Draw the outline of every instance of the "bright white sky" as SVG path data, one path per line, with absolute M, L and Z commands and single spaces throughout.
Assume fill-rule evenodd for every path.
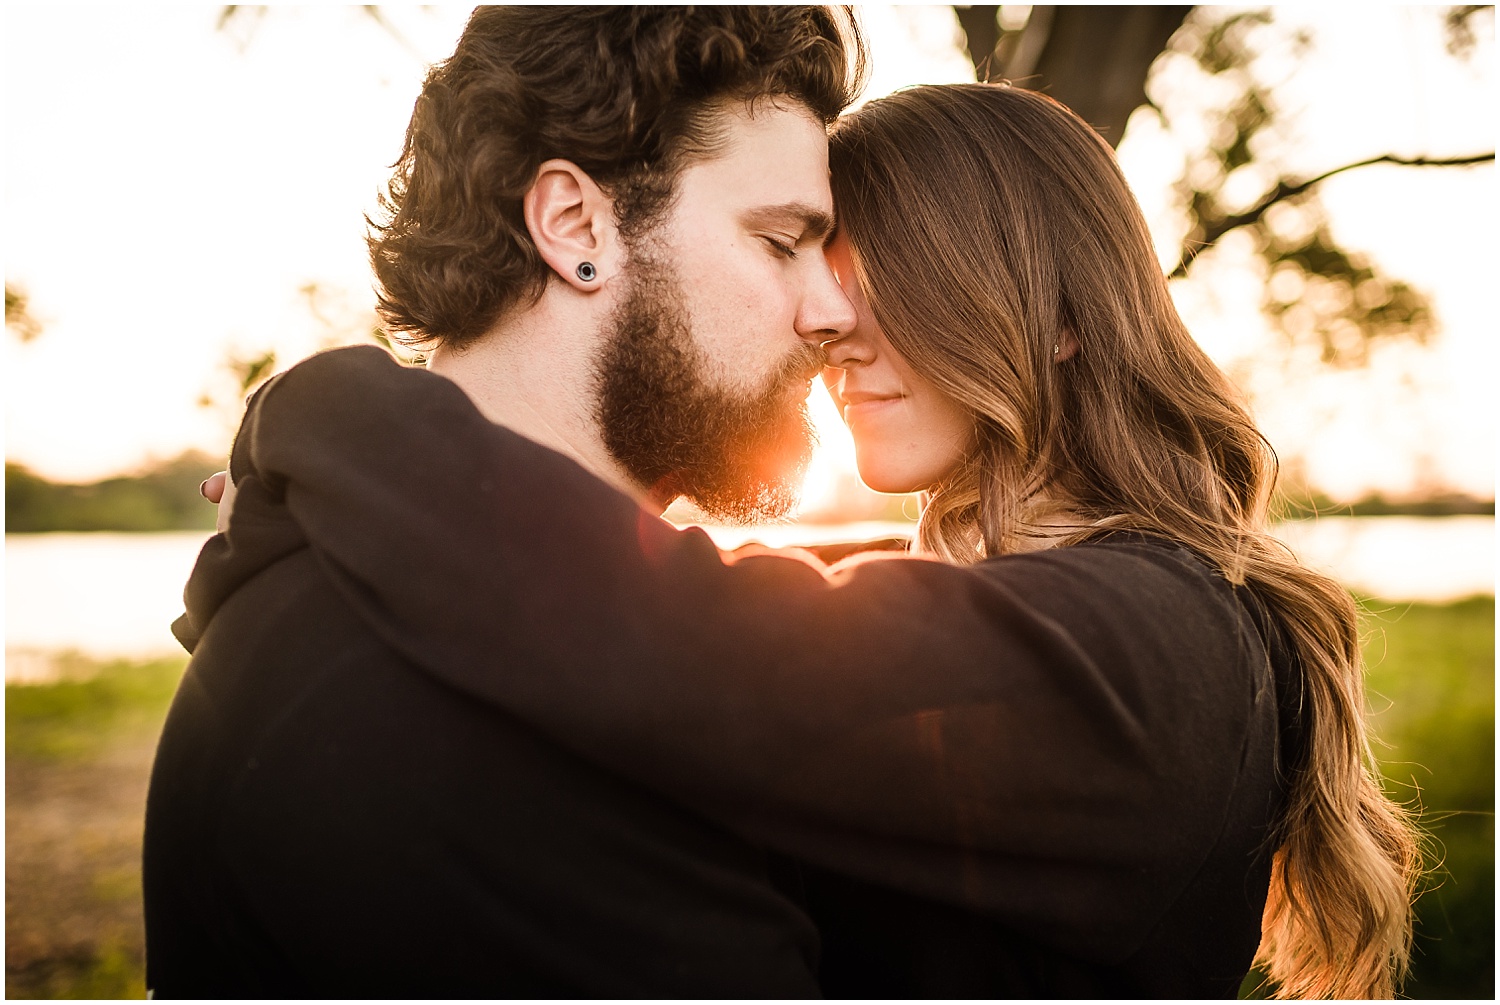
M 217 6 L 10 6 L 5 8 L 5 277 L 28 291 L 45 333 L 31 344 L 4 339 L 6 456 L 56 478 L 88 480 L 195 446 L 217 453 L 227 446 L 231 417 L 196 403 L 205 391 L 221 391 L 224 358 L 274 347 L 285 364 L 313 350 L 328 334 L 297 290 L 311 281 L 336 294 L 325 308 L 352 321 L 370 302 L 361 221 L 397 152 L 425 64 L 450 52 L 468 8 L 387 9 L 409 49 L 354 7 L 275 7 L 260 21 L 216 32 Z M 1488 496 L 1494 485 L 1495 185 L 1490 167 L 1456 172 L 1379 168 L 1343 175 L 1324 190 L 1337 236 L 1433 296 L 1443 329 L 1433 350 L 1382 354 L 1373 370 L 1284 388 L 1258 387 L 1261 418 L 1273 442 L 1308 453 L 1315 477 L 1334 493 L 1406 489 L 1421 465 L 1450 487 Z M 1493 40 L 1487 29 L 1468 63 L 1444 53 L 1435 9 L 1363 7 L 1281 14 L 1308 18 L 1318 37 L 1316 54 L 1293 72 L 1283 102 L 1298 113 L 1298 164 L 1310 172 L 1383 152 L 1453 154 L 1495 149 Z M 948 7 L 869 7 L 863 15 L 876 52 L 871 97 L 906 84 L 973 79 Z M 1231 277 L 1178 292 L 1198 339 L 1227 367 L 1245 361 L 1266 338 L 1256 313 L 1257 292 Z M 1150 217 L 1159 217 L 1176 164 L 1173 145 L 1138 119 L 1120 155 Z M 848 469 L 847 440 L 832 430 L 825 463 Z

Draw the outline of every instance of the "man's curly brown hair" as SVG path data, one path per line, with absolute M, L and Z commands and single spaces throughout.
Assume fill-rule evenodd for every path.
M 541 295 L 548 273 L 523 220 L 522 200 L 543 160 L 562 157 L 579 165 L 613 198 L 615 218 L 627 236 L 641 233 L 669 207 L 678 173 L 691 162 L 713 156 L 722 140 L 719 102 L 790 98 L 830 124 L 859 91 L 867 59 L 856 21 L 847 9 L 812 6 L 736 7 L 478 7 L 451 57 L 431 70 L 419 97 L 378 218 L 370 220 L 369 248 L 379 289 L 379 309 L 389 329 L 414 343 L 460 345 L 475 340 L 511 308 Z

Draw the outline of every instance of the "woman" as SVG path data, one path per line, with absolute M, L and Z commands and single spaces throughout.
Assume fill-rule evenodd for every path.
M 860 314 L 855 330 L 828 345 L 832 386 L 854 433 L 862 475 L 881 491 L 926 491 L 917 551 L 936 560 L 857 560 L 829 569 L 784 556 L 723 557 L 700 532 L 675 532 L 573 465 L 485 421 L 454 384 L 365 356 L 313 360 L 283 376 L 256 400 L 237 448 L 237 470 L 268 485 L 255 520 L 271 520 L 280 494 L 352 607 L 408 659 L 613 769 L 681 799 L 791 858 L 784 879 L 825 935 L 825 992 L 837 993 L 1195 997 L 1232 994 L 1256 957 L 1286 996 L 1389 996 L 1406 958 L 1417 856 L 1410 823 L 1380 790 L 1365 738 L 1354 608 L 1344 590 L 1295 563 L 1265 532 L 1275 461 L 1226 382 L 1178 321 L 1141 218 L 1108 148 L 1077 118 L 1049 99 L 998 85 L 917 88 L 871 104 L 835 129 L 831 154 L 842 233 L 831 254 Z M 517 636 L 497 602 L 541 624 L 572 623 L 574 632 Z M 327 406 L 332 378 L 345 405 Z M 429 464 L 433 450 L 464 463 Z
M 1417 860 L 1410 823 L 1380 791 L 1365 734 L 1355 608 L 1345 590 L 1294 562 L 1267 532 L 1267 505 L 1275 480 L 1275 460 L 1222 375 L 1196 345 L 1177 317 L 1138 209 L 1109 149 L 1081 120 L 1045 96 L 1007 86 L 918 88 L 875 103 L 841 122 L 830 144 L 834 191 L 847 242 L 836 248 L 838 267 L 861 317 L 859 330 L 828 348 L 864 479 L 882 492 L 928 491 L 919 527 L 919 548 L 960 564 L 1030 549 L 1076 545 L 1124 530 L 1179 542 L 1265 602 L 1291 650 L 1305 689 L 1298 715 L 1302 752 L 1283 768 L 1291 784 L 1275 830 L 1276 857 L 1258 958 L 1285 996 L 1389 996 L 1409 950 L 1408 906 Z M 904 389 L 903 416 L 883 402 L 859 404 L 867 383 Z

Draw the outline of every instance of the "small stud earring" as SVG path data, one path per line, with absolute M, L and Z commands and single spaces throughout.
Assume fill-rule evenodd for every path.
M 597 277 L 597 271 L 594 265 L 590 262 L 585 261 L 578 265 L 576 272 L 579 279 L 585 282 L 591 282 Z
M 1054 353 L 1053 351 L 1054 357 L 1058 355 L 1060 351 L 1060 344 L 1054 344 Z

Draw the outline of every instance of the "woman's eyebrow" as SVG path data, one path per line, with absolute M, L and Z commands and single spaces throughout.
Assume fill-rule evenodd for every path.
M 755 207 L 744 212 L 741 217 L 742 222 L 749 226 L 782 226 L 797 230 L 801 239 L 821 239 L 832 233 L 834 226 L 834 216 L 821 208 L 801 202 L 790 202 L 781 204 Z

